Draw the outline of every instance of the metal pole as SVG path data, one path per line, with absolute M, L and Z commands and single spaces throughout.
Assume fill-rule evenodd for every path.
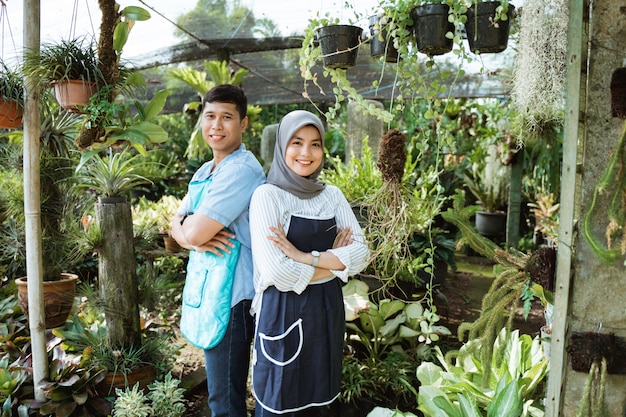
M 26 248 L 26 266 L 28 281 L 28 311 L 33 363 L 33 377 L 35 392 L 35 400 L 46 400 L 40 382 L 47 377 L 47 360 L 45 330 L 45 319 L 43 301 L 43 276 L 41 234 L 40 181 L 39 100 L 39 93 L 35 81 L 32 77 L 26 77 L 25 81 L 24 128 L 24 156 L 23 160 L 24 180 L 24 201 Z M 24 47 L 31 51 L 39 50 L 40 40 L 40 0 L 24 0 Z

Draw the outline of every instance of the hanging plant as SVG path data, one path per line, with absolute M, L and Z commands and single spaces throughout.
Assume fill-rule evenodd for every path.
M 566 58 L 568 14 L 568 3 L 564 0 L 556 0 L 548 2 L 541 0 L 525 0 L 522 11 L 511 95 L 512 102 L 517 111 L 517 115 L 513 122 L 514 134 L 521 143 L 531 140 L 543 139 L 553 131 L 555 126 L 561 126 L 564 112 L 564 83 L 567 62 Z

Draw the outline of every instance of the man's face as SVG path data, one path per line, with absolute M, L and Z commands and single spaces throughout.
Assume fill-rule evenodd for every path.
M 204 140 L 212 149 L 215 157 L 222 157 L 227 155 L 239 148 L 242 140 L 242 134 L 248 126 L 248 117 L 241 119 L 235 104 L 230 103 L 212 102 L 207 102 L 204 106 L 202 118 L 202 132 Z

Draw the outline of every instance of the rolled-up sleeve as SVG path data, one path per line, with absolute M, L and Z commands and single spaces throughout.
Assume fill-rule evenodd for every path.
M 281 212 L 284 205 L 274 199 L 276 195 L 272 193 L 269 185 L 265 185 L 258 188 L 253 195 L 250 205 L 250 225 L 255 278 L 255 289 L 257 293 L 263 291 L 270 286 L 274 286 L 281 291 L 293 291 L 300 294 L 306 288 L 314 273 L 314 267 L 296 262 L 289 258 L 266 237 L 271 234 L 269 227 L 276 227 L 278 221 L 282 220 L 285 214 Z

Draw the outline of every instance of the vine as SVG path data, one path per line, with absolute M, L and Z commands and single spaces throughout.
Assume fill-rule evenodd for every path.
M 626 254 L 626 230 L 624 226 L 626 222 L 626 168 L 625 164 L 626 130 L 626 122 L 625 122 L 615 150 L 606 169 L 595 187 L 590 205 L 584 215 L 582 231 L 592 250 L 604 263 L 611 264 L 621 255 Z M 592 221 L 599 198 L 605 199 L 608 203 L 607 211 L 608 223 L 605 229 L 606 244 L 594 235 Z M 615 248 L 614 240 L 619 239 L 619 249 Z

